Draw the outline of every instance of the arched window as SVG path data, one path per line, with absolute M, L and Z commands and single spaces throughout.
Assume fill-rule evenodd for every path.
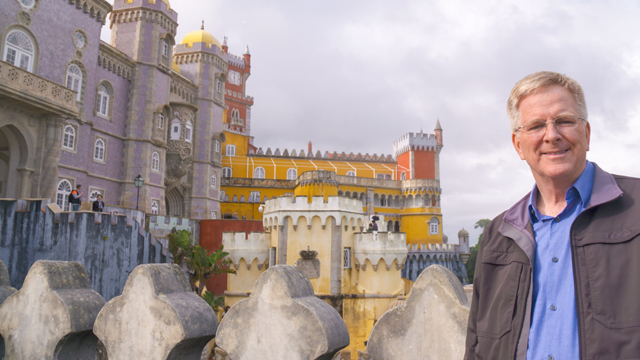
M 221 145 L 219 140 L 215 140 L 215 150 L 216 152 L 220 152 L 221 150 Z
M 265 172 L 264 168 L 260 167 L 258 167 L 254 169 L 254 174 L 253 178 L 258 179 L 265 179 Z
M 69 199 L 68 198 L 72 190 L 72 186 L 68 180 L 61 180 L 58 185 L 56 195 L 56 204 L 64 211 L 70 211 Z
M 403 172 L 401 174 L 401 180 L 406 180 L 406 174 L 407 173 Z
M 9 33 L 6 38 L 4 55 L 3 57 L 4 61 L 28 71 L 33 71 L 34 46 L 30 37 L 25 33 L 18 30 L 14 30 Z
M 169 57 L 169 43 L 165 40 L 167 39 L 162 39 L 164 40 L 161 40 L 162 51 L 162 55 L 165 57 Z
M 346 177 L 347 176 L 355 177 L 356 175 L 357 174 L 353 171 L 349 171 L 346 173 Z
M 106 82 L 99 85 L 97 94 L 96 107 L 96 113 L 107 118 L 111 112 L 111 98 L 113 94 L 112 87 Z
M 152 170 L 157 171 L 159 171 L 159 165 L 160 161 L 158 152 L 153 152 L 152 157 Z
M 158 128 L 160 129 L 164 129 L 165 123 L 165 119 L 164 115 L 160 114 L 158 116 Z
M 241 119 L 240 118 L 239 110 L 237 109 L 232 109 L 231 114 L 231 124 L 234 125 L 244 125 Z
M 295 168 L 291 168 L 287 170 L 287 180 L 296 180 L 297 178 L 297 171 Z
M 89 201 L 93 202 L 93 201 L 97 200 L 98 195 L 102 196 L 104 200 L 104 195 L 102 191 L 100 190 L 91 190 L 90 193 L 89 197 Z
M 377 174 L 376 177 L 378 179 L 384 179 L 384 174 Z
M 215 211 L 212 211 L 211 214 L 211 219 L 217 219 L 217 215 Z
M 226 148 L 226 155 L 229 156 L 235 156 L 236 152 L 236 148 L 235 145 L 227 145 Z
M 435 217 L 431 219 L 429 223 L 429 233 L 432 235 L 437 235 L 439 232 L 439 222 L 437 218 Z
M 222 177 L 231 178 L 232 176 L 232 169 L 229 167 L 223 167 L 222 172 Z
M 217 177 L 215 173 L 211 175 L 211 180 L 210 185 L 212 188 L 216 188 L 217 184 Z
M 173 140 L 179 140 L 180 138 L 181 128 L 181 124 L 180 120 L 176 118 L 177 119 L 172 120 L 171 126 L 171 130 L 170 139 Z
M 71 64 L 67 69 L 67 74 L 66 87 L 72 90 L 77 92 L 77 96 L 76 100 L 80 101 L 81 97 L 82 77 L 83 77 L 81 69 L 75 64 Z
M 191 121 L 188 121 L 186 125 L 185 132 L 185 140 L 188 142 L 192 142 L 192 133 L 193 127 Z
M 157 202 L 156 201 L 152 201 L 151 208 L 151 213 L 157 215 L 159 212 L 159 207 Z
M 101 139 L 97 139 L 95 143 L 94 150 L 94 160 L 103 161 L 104 161 L 105 145 L 104 141 Z
M 68 125 L 64 127 L 63 141 L 63 145 L 62 143 L 63 148 L 64 148 L 72 150 L 75 148 L 75 140 L 76 134 L 75 129 L 72 125 Z

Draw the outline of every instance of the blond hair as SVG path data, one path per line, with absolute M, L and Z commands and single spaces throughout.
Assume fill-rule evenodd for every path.
M 559 85 L 568 90 L 572 95 L 576 104 L 580 117 L 587 121 L 587 109 L 586 102 L 583 90 L 579 83 L 566 75 L 547 71 L 541 71 L 527 76 L 518 82 L 511 91 L 507 104 L 507 112 L 512 132 L 517 130 L 521 115 L 519 109 L 520 103 L 524 97 L 535 92 L 544 87 L 556 85 Z

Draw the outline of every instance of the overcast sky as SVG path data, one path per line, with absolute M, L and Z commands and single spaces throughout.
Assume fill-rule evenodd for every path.
M 611 172 L 640 177 L 639 143 L 640 139 L 640 9 L 638 1 L 469 1 L 447 0 L 415 1 L 330 1 L 172 0 L 172 6 L 178 13 L 178 43 L 189 31 L 198 30 L 203 19 L 206 29 L 221 41 L 227 35 L 230 52 L 241 55 L 248 43 L 252 56 L 252 74 L 247 83 L 247 94 L 256 97 L 252 112 L 252 134 L 258 147 L 305 149 L 311 140 L 315 150 L 391 154 L 393 141 L 408 132 L 433 132 L 437 118 L 443 127 L 444 146 L 440 160 L 444 231 L 455 244 L 461 227 L 470 231 L 473 244 L 480 233 L 472 227 L 478 219 L 495 217 L 531 190 L 533 179 L 526 163 L 520 160 L 512 146 L 505 109 L 508 94 L 515 83 L 528 74 L 542 70 L 562 72 L 578 80 L 585 89 L 592 132 L 589 159 Z M 110 36 L 106 25 L 102 37 L 108 43 Z

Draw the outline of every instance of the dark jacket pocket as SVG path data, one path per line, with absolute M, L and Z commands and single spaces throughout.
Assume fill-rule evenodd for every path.
M 640 326 L 640 307 L 637 302 L 640 297 L 640 261 L 638 257 L 640 253 L 640 236 L 638 229 L 624 230 L 610 234 L 595 233 L 576 240 L 579 252 L 581 247 L 586 264 L 592 304 L 595 319 L 608 328 L 627 328 Z
M 523 263 L 528 263 L 528 259 L 524 253 L 509 253 L 493 251 L 485 249 L 482 261 L 482 270 L 483 282 L 478 304 L 477 331 L 478 336 L 497 339 L 508 333 L 511 329 L 521 275 L 524 267 Z

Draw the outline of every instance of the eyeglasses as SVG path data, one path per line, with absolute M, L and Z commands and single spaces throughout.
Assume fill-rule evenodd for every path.
M 553 119 L 555 120 L 550 121 L 559 132 L 564 133 L 573 129 L 577 126 L 579 120 L 587 121 L 585 119 L 577 117 L 573 115 L 564 115 Z M 532 120 L 517 128 L 516 132 L 523 130 L 524 133 L 528 135 L 541 135 L 546 131 L 547 127 L 548 121 L 540 120 Z

